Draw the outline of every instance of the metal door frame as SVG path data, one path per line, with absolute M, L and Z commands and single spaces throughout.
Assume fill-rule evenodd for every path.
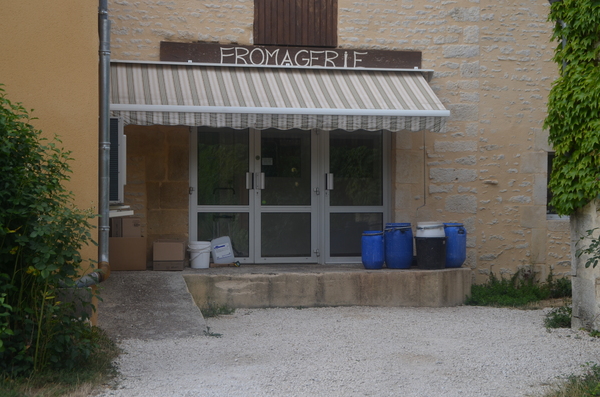
M 191 127 L 190 134 L 189 175 L 190 179 L 189 202 L 189 238 L 191 242 L 197 240 L 198 230 L 198 213 L 209 212 L 222 212 L 247 213 L 249 221 L 249 256 L 245 258 L 235 258 L 241 263 L 251 264 L 268 263 L 318 263 L 320 251 L 318 247 L 319 241 L 317 182 L 318 158 L 315 154 L 318 143 L 315 130 L 310 130 L 311 204 L 307 206 L 282 206 L 262 207 L 261 202 L 261 190 L 252 183 L 250 187 L 248 205 L 226 205 L 202 206 L 197 204 L 198 174 L 197 166 L 198 146 L 198 127 Z M 305 257 L 260 257 L 261 235 L 261 214 L 268 213 L 292 213 L 299 212 L 311 214 L 311 256 Z M 261 144 L 262 130 L 248 129 L 249 139 L 248 149 L 249 153 L 248 173 L 253 174 L 261 174 Z
M 318 144 L 315 131 L 305 131 L 310 133 L 310 159 L 311 205 L 301 206 L 263 206 L 261 198 L 262 189 L 253 189 L 250 194 L 254 196 L 254 228 L 253 232 L 255 240 L 255 259 L 254 263 L 318 263 L 318 196 L 316 191 L 317 183 L 317 158 L 314 154 L 317 149 Z M 261 233 L 262 227 L 262 213 L 310 213 L 311 225 L 310 231 L 311 251 L 311 255 L 304 257 L 262 257 L 260 250 L 262 239 Z M 261 173 L 262 156 L 261 149 L 262 130 L 251 129 L 251 133 L 250 137 L 254 140 L 254 151 L 250 156 L 252 172 Z
M 382 227 L 390 218 L 390 171 L 391 164 L 390 159 L 391 155 L 391 132 L 382 130 L 382 206 L 330 206 L 330 195 L 325 184 L 325 174 L 329 173 L 330 158 L 329 153 L 330 146 L 329 131 L 323 131 L 321 139 L 320 146 L 322 162 L 322 169 L 320 175 L 324 176 L 322 184 L 325 193 L 321 205 L 323 236 L 324 253 L 323 258 L 324 263 L 361 263 L 361 257 L 332 257 L 330 244 L 331 238 L 331 228 L 330 215 L 333 213 L 382 213 Z
M 197 204 L 197 182 L 198 127 L 191 127 L 190 132 L 190 148 L 189 163 L 190 183 L 189 206 L 189 237 L 191 241 L 197 240 L 198 224 L 198 212 L 223 212 L 248 213 L 249 221 L 249 258 L 235 258 L 242 263 L 250 264 L 269 263 L 361 263 L 361 257 L 330 257 L 330 213 L 367 212 L 382 213 L 383 225 L 390 220 L 391 192 L 390 176 L 391 172 L 391 132 L 382 130 L 382 176 L 383 202 L 381 206 L 365 207 L 329 207 L 329 193 L 326 189 L 325 174 L 329 173 L 329 131 L 318 130 L 314 129 L 310 131 L 311 143 L 311 205 L 300 208 L 296 206 L 285 206 L 262 207 L 260 189 L 250 189 L 248 205 L 230 206 L 214 206 L 203 208 Z M 298 212 L 311 212 L 311 257 L 260 257 L 261 232 L 261 214 L 271 212 Z M 248 129 L 249 139 L 249 172 L 261 172 L 261 161 L 255 157 L 261 155 L 261 130 Z

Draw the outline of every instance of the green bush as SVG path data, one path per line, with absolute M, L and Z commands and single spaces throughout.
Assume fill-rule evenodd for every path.
M 200 309 L 201 312 L 204 318 L 218 317 L 222 315 L 227 315 L 235 313 L 235 309 L 230 307 L 227 305 L 219 305 L 212 301 L 208 301 L 206 305 Z
M 113 362 L 120 352 L 118 346 L 100 329 L 96 327 L 91 327 L 91 337 L 94 344 L 98 346 L 86 361 L 74 369 L 56 369 L 52 367 L 35 373 L 28 377 L 10 378 L 0 379 L 0 396 L 7 397 L 31 397 L 86 396 L 94 394 L 89 392 L 101 384 L 106 384 L 117 375 L 117 370 Z
M 582 375 L 570 375 L 567 379 L 565 383 L 555 387 L 544 395 L 544 397 L 587 397 L 600 396 L 600 367 L 594 363 L 588 363 L 584 366 L 586 369 Z
M 544 325 L 548 328 L 571 328 L 572 308 L 566 305 L 564 306 L 558 307 L 551 310 L 546 316 L 544 320 Z
M 536 282 L 533 274 L 520 270 L 506 280 L 504 277 L 498 278 L 492 271 L 486 284 L 472 286 L 471 295 L 466 301 L 466 305 L 493 306 L 516 307 L 521 307 L 531 303 L 540 301 L 545 299 L 567 297 L 571 297 L 571 283 L 569 279 L 559 279 L 555 280 L 551 272 L 545 284 Z
M 62 302 L 57 298 L 65 288 L 74 288 L 74 279 L 81 273 L 84 262 L 80 254 L 81 247 L 91 242 L 91 212 L 78 209 L 72 204 L 73 194 L 62 185 L 69 180 L 70 152 L 61 149 L 59 139 L 48 140 L 41 137 L 41 133 L 30 124 L 31 118 L 22 105 L 11 103 L 0 85 L 0 373 L 15 376 L 43 370 L 50 365 L 55 368 L 74 368 L 89 356 L 95 347 L 85 313 L 76 314 L 75 302 Z
M 572 296 L 572 286 L 571 279 L 567 277 L 556 279 L 554 279 L 552 272 L 548 276 L 546 283 L 540 286 L 548 291 L 548 298 L 552 299 L 570 297 Z

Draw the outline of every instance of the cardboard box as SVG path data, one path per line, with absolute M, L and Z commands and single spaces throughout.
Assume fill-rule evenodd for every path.
M 141 219 L 138 217 L 123 217 L 122 220 L 122 233 L 121 237 L 142 237 L 141 232 Z
M 138 217 L 116 217 L 110 219 L 110 237 L 141 237 L 141 219 Z
M 185 257 L 185 244 L 183 241 L 175 240 L 156 240 L 153 244 L 153 261 L 156 262 L 184 261 Z
M 184 267 L 184 261 L 154 261 L 153 264 L 153 270 L 156 271 L 182 271 Z
M 146 239 L 143 237 L 109 237 L 109 261 L 111 269 L 116 271 L 121 270 L 146 270 Z

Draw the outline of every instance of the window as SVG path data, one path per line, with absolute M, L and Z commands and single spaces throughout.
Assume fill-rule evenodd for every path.
M 261 45 L 337 47 L 337 0 L 255 0 L 254 35 L 254 45 Z

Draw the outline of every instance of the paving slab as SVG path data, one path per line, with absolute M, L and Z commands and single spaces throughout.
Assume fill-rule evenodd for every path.
M 106 331 L 114 340 L 133 339 L 152 340 L 181 338 L 199 335 L 203 335 L 206 329 L 206 324 L 199 309 L 193 301 L 181 272 L 139 271 L 114 271 L 106 281 L 100 284 L 99 289 L 101 300 L 98 305 L 98 326 Z

